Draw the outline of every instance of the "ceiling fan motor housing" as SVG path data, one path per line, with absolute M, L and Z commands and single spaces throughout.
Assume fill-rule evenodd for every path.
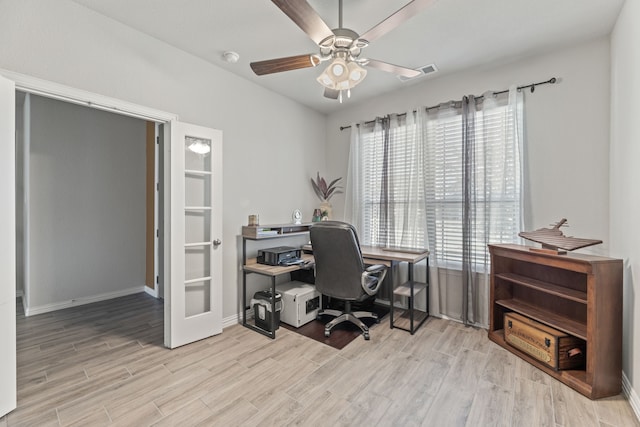
M 355 61 L 361 53 L 362 48 L 367 46 L 369 43 L 362 39 L 359 39 L 359 35 L 355 31 L 344 28 L 332 29 L 334 35 L 327 37 L 319 44 L 321 53 L 322 56 L 326 58 L 340 58 L 349 61 Z

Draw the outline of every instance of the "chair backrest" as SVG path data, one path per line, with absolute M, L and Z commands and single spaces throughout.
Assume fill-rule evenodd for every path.
M 310 228 L 310 234 L 315 262 L 315 283 L 317 291 L 325 295 L 345 300 L 357 300 L 366 295 L 362 288 L 361 281 L 362 274 L 365 270 L 357 234 L 353 226 L 347 223 L 336 221 L 324 221 L 313 224 Z

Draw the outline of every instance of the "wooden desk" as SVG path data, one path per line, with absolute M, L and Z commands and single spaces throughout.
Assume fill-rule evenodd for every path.
M 390 328 L 396 328 L 408 331 L 412 334 L 422 325 L 429 315 L 429 275 L 428 250 L 421 251 L 405 250 L 400 249 L 394 250 L 372 246 L 360 246 L 366 264 L 384 264 L 391 270 L 386 279 L 389 291 L 387 296 L 390 304 Z M 272 316 L 271 331 L 267 331 L 247 322 L 247 308 L 246 281 L 247 274 L 254 273 L 270 277 L 272 295 L 275 295 L 275 285 L 277 276 L 299 270 L 301 266 L 274 266 L 258 264 L 255 258 L 247 258 L 247 241 L 251 241 L 284 238 L 308 234 L 310 224 L 280 224 L 254 227 L 243 226 L 242 233 L 243 249 L 242 264 L 243 278 L 242 295 L 244 312 L 242 325 L 275 339 L 275 316 Z M 399 326 L 394 320 L 394 296 L 403 296 L 408 298 L 408 309 L 405 314 L 408 314 L 408 327 Z M 416 294 L 425 291 L 426 311 L 416 326 L 414 303 Z M 393 275 L 395 267 L 401 263 L 408 263 L 408 280 L 396 287 Z M 414 270 L 414 264 L 426 259 L 426 282 L 417 282 L 413 280 Z M 306 252 L 312 252 L 311 245 L 305 245 L 301 248 Z M 314 259 L 310 253 L 303 254 L 303 259 L 308 260 Z

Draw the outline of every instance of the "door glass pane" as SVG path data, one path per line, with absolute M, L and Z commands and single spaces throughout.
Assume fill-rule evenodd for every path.
M 211 140 L 201 138 L 186 136 L 185 141 L 185 207 L 211 207 L 211 149 Z M 210 304 L 211 294 L 211 266 L 211 246 L 208 245 L 185 247 L 185 281 L 191 281 L 185 284 L 185 315 L 188 317 L 209 312 L 211 308 Z M 199 243 L 211 241 L 211 210 L 205 209 L 186 209 L 185 214 L 185 243 Z
M 210 172 L 211 170 L 210 162 L 211 140 L 201 138 L 186 136 L 185 139 L 185 169 L 188 170 L 205 171 Z
M 186 172 L 185 177 L 185 206 L 202 206 L 211 207 L 211 175 L 206 175 Z
M 209 280 L 202 281 L 185 284 L 185 313 L 186 317 L 192 316 L 209 312 L 211 309 L 210 303 L 211 295 L 211 281 Z
M 205 246 L 187 247 L 185 249 L 185 281 L 209 277 L 211 274 L 211 268 L 210 264 L 211 256 L 211 248 L 209 244 Z
M 185 212 L 185 243 L 194 243 L 211 242 L 211 210 L 196 210 L 192 211 L 190 210 Z

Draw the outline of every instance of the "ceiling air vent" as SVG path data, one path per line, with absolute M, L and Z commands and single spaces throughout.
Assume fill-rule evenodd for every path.
M 438 70 L 435 64 L 430 64 L 415 69 L 415 70 L 421 72 L 418 76 L 410 78 L 405 76 L 397 75 L 398 79 L 403 82 L 423 77 L 425 75 L 431 74 L 437 72 Z

